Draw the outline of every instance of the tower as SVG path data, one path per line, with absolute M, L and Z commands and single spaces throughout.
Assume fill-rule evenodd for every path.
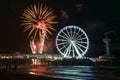
M 113 32 L 115 31 L 110 31 L 108 32 L 107 32 L 103 35 L 105 35 L 105 39 L 103 39 L 104 44 L 105 42 L 106 54 L 107 52 L 106 56 L 110 57 L 110 43 L 109 45 L 110 39 L 108 38 L 108 34 Z

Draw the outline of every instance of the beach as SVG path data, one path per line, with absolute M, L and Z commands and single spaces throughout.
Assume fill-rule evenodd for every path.
M 18 72 L 10 71 L 0 71 L 0 80 L 65 80 L 67 79 L 55 78 L 52 77 L 40 76 L 41 75 L 37 76 L 39 75 L 34 75 L 22 73 Z

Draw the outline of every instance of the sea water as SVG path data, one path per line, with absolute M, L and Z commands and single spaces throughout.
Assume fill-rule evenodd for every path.
M 120 67 L 114 66 L 37 66 L 35 67 L 30 67 L 25 69 L 27 70 L 23 70 L 28 74 L 36 75 L 40 76 L 38 75 L 42 76 L 40 75 L 44 76 L 48 76 L 50 77 L 61 78 L 71 80 L 120 80 Z

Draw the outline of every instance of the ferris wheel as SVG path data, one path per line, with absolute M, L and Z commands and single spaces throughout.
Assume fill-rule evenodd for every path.
M 67 26 L 60 30 L 57 35 L 56 40 L 56 47 L 60 54 L 65 58 L 81 58 L 85 55 L 88 50 L 89 44 L 89 40 L 87 35 L 83 29 L 82 30 L 79 26 L 69 25 L 71 26 Z

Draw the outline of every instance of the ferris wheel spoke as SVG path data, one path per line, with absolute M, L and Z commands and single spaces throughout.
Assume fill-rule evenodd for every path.
M 66 41 L 68 40 L 61 39 L 57 39 L 55 40 L 62 41 Z
M 70 37 L 70 35 L 67 29 L 66 30 L 66 31 L 69 37 Z
M 80 45 L 82 44 L 77 44 L 77 45 L 86 49 L 86 46 Z
M 67 39 L 67 38 L 59 34 L 59 36 L 65 39 Z
M 66 49 L 64 52 L 64 57 L 66 57 L 69 52 L 71 45 L 71 43 Z
M 83 38 L 76 39 L 79 41 L 80 40 L 84 40 L 88 38 L 85 37 Z
M 74 38 L 75 34 L 76 28 L 74 28 L 73 35 Z
M 77 48 L 83 53 L 84 52 L 76 43 Z
M 63 43 L 58 43 L 58 45 L 63 45 L 69 43 L 67 42 L 61 42 Z
M 77 31 L 75 37 L 76 39 L 79 34 L 80 30 L 78 28 L 78 33 Z
M 63 52 L 63 56 L 66 57 L 65 54 L 66 54 L 68 49 L 66 48 L 67 49 Z
M 69 36 L 63 31 L 62 33 L 68 38 Z
M 87 44 L 88 42 L 79 41 L 81 42 L 77 41 L 78 43 L 82 43 Z
M 67 47 L 69 45 L 67 44 L 62 47 L 59 49 L 61 50 Z
M 85 35 L 83 33 L 77 37 L 77 39 L 81 38 L 81 36 Z
M 72 28 L 70 28 L 70 36 L 73 37 L 72 34 Z

